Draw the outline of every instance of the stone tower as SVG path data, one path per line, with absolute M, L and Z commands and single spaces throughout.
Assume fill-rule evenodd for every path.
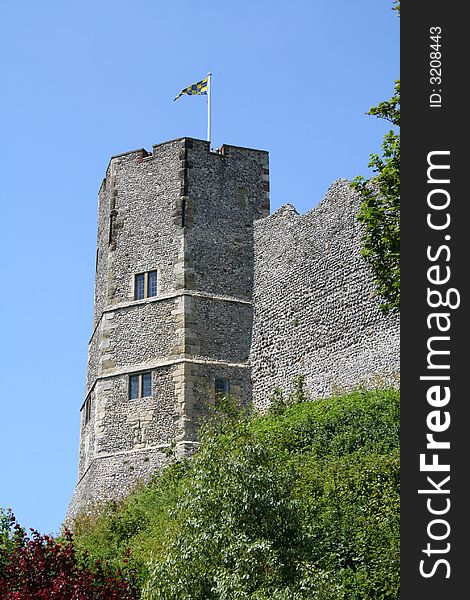
M 169 459 L 163 450 L 175 442 L 181 453 L 189 451 L 196 440 L 198 418 L 206 401 L 216 393 L 229 391 L 244 401 L 251 400 L 251 383 L 248 363 L 253 318 L 252 301 L 254 249 L 253 222 L 269 213 L 268 152 L 225 145 L 215 152 L 210 150 L 208 141 L 184 138 L 154 146 L 151 154 L 143 149 L 112 157 L 99 192 L 94 315 L 93 333 L 90 340 L 85 400 L 80 412 L 80 438 L 78 482 L 67 515 L 69 520 L 91 500 L 98 501 L 123 497 L 138 479 L 144 479 Z

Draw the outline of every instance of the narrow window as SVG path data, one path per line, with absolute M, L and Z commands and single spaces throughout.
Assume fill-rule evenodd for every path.
M 157 271 L 150 271 L 148 274 L 148 297 L 152 297 L 157 296 Z
M 116 210 L 112 210 L 110 214 L 109 221 L 109 232 L 108 241 L 110 245 L 112 241 L 113 242 L 115 235 L 115 228 L 117 212 Z
M 152 396 L 152 372 L 147 372 L 129 376 L 129 396 L 130 400 L 143 398 Z
M 145 274 L 143 273 L 135 275 L 135 290 L 134 297 L 136 300 L 139 299 L 143 299 L 145 296 Z
M 131 375 L 129 379 L 129 393 L 130 399 L 135 399 L 139 398 L 139 380 L 140 376 L 138 375 Z
M 187 199 L 183 198 L 181 204 L 181 226 L 184 227 L 185 227 L 186 215 L 186 200 Z
M 152 378 L 151 373 L 145 373 L 143 374 L 142 375 L 142 397 L 148 397 L 152 395 Z
M 216 377 L 215 380 L 214 384 L 215 392 L 216 396 L 220 397 L 218 396 L 228 395 L 230 390 L 230 384 L 229 380 L 224 378 Z
M 86 399 L 84 407 L 84 425 L 86 426 L 90 420 L 91 416 L 91 396 L 90 396 Z

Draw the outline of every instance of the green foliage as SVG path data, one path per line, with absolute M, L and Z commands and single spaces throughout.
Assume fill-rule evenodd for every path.
M 382 300 L 380 308 L 384 314 L 399 310 L 400 304 L 400 135 L 398 129 L 400 125 L 400 81 L 396 80 L 393 97 L 371 108 L 367 114 L 388 120 L 395 127 L 384 136 L 382 147 L 382 155 L 372 154 L 368 165 L 376 175 L 369 180 L 359 175 L 351 184 L 362 195 L 362 202 L 358 218 L 364 228 L 362 254 L 371 267 L 377 286 L 377 291 Z M 400 16 L 400 0 L 394 0 L 392 9 Z
M 146 486 L 142 486 L 125 500 L 118 503 L 111 502 L 97 507 L 91 513 L 79 515 L 74 523 L 75 547 L 81 556 L 87 554 L 98 560 L 106 561 L 118 568 L 125 560 L 137 573 L 141 584 L 147 574 L 146 563 L 150 555 L 159 556 L 163 552 L 167 538 L 178 524 L 171 512 L 179 495 L 183 492 L 185 475 L 188 469 L 188 461 L 184 460 L 167 468 Z
M 306 390 L 305 381 L 305 377 L 299 373 L 296 378 L 294 384 L 294 388 L 292 392 L 286 396 L 281 388 L 274 388 L 269 398 L 269 414 L 274 415 L 280 415 L 290 406 L 294 404 L 305 402 L 310 399 Z
M 306 402 L 303 380 L 299 378 L 294 392 L 286 397 L 278 390 L 277 395 L 286 399 L 265 416 L 250 416 L 243 412 L 236 412 L 228 398 L 221 405 L 221 412 L 203 426 L 200 451 L 190 460 L 168 467 L 161 476 L 117 506 L 107 506 L 103 512 L 76 522 L 76 546 L 93 557 L 117 562 L 127 560 L 140 571 L 143 599 L 188 600 L 236 599 L 321 600 L 397 600 L 399 596 L 399 399 L 396 390 L 360 391 L 328 399 Z
M 185 495 L 178 499 L 174 511 L 179 515 L 180 529 L 167 548 L 162 561 L 154 561 L 150 581 L 143 598 L 205 598 L 250 598 L 265 587 L 268 592 L 289 581 L 295 574 L 297 549 L 301 539 L 300 515 L 295 501 L 288 492 L 294 482 L 291 474 L 285 471 L 282 453 L 266 446 L 254 437 L 247 420 L 241 420 L 229 433 L 211 438 L 206 434 L 205 443 L 194 459 Z
M 399 446 L 399 404 L 397 392 L 393 389 L 373 391 L 360 389 L 348 394 L 296 405 L 281 415 L 270 415 L 253 420 L 252 427 L 270 445 L 278 445 L 284 448 L 290 453 L 302 454 L 307 452 L 318 460 L 356 452 L 371 453 L 386 453 Z
M 65 530 L 60 540 L 31 529 L 29 535 L 19 524 L 10 510 L 4 511 L 0 509 L 0 597 L 4 600 L 32 600 L 38 598 L 54 600 L 68 599 L 75 600 L 131 600 L 137 598 L 137 590 L 133 571 L 123 564 L 123 569 L 113 569 L 108 564 L 90 560 L 86 554 L 78 561 L 71 532 Z
M 9 558 L 17 541 L 18 536 L 22 536 L 22 529 L 20 533 L 16 527 L 15 529 L 16 520 L 11 508 L 6 509 L 6 510 L 0 507 L 0 573 L 3 573 L 7 567 L 9 562 Z
M 383 300 L 381 307 L 384 313 L 399 309 L 400 301 L 400 140 L 400 134 L 395 130 L 390 130 L 384 137 L 382 145 L 382 155 L 372 154 L 368 165 L 376 175 L 371 179 L 365 179 L 359 175 L 353 182 L 353 187 L 362 195 L 362 202 L 358 218 L 364 227 L 362 254 L 370 264 L 376 280 L 379 294 Z M 388 120 L 396 129 L 400 124 L 400 82 L 396 80 L 394 94 L 390 100 L 382 102 L 371 108 L 368 114 Z

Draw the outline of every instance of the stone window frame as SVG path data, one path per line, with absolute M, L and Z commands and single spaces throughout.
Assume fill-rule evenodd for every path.
M 85 427 L 89 422 L 91 418 L 92 397 L 91 394 L 90 394 L 85 401 L 83 408 L 83 426 Z
M 153 396 L 153 378 L 152 371 L 141 371 L 143 372 L 129 374 L 128 379 L 128 400 L 137 400 L 145 398 L 149 398 Z M 150 394 L 144 395 L 144 376 L 150 375 Z M 137 396 L 132 396 L 132 382 L 137 380 Z
M 226 396 L 230 394 L 230 379 L 218 376 L 214 377 L 214 391 L 216 397 Z
M 109 218 L 108 241 L 108 245 L 111 245 L 114 241 L 115 243 L 116 231 L 116 223 L 117 215 L 118 213 L 116 209 L 112 208 L 110 212 Z
M 160 292 L 160 269 L 156 268 L 148 271 L 136 273 L 133 274 L 131 280 L 131 296 L 133 300 L 139 301 L 159 296 Z M 143 297 L 137 297 L 137 278 L 143 277 Z M 150 282 L 152 273 L 155 275 L 155 293 L 150 293 Z

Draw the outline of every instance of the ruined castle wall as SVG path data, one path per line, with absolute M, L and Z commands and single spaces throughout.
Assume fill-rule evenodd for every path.
M 395 383 L 399 372 L 399 323 L 397 315 L 384 317 L 380 311 L 370 271 L 360 253 L 360 226 L 356 218 L 360 200 L 346 180 L 339 180 L 331 186 L 324 200 L 315 208 L 300 216 L 291 205 L 284 206 L 271 216 L 255 224 L 254 320 L 251 359 L 254 406 L 260 409 L 267 407 L 269 394 L 276 385 L 286 390 L 298 374 L 303 374 L 312 397 L 324 396 L 362 384 Z

